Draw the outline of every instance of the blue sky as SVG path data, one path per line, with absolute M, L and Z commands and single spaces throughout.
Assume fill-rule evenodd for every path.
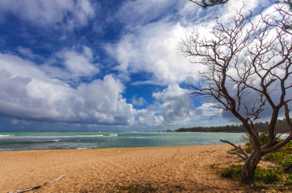
M 225 124 L 232 122 L 222 111 L 217 109 L 212 101 L 190 97 L 191 90 L 188 85 L 200 83 L 199 74 L 201 67 L 190 63 L 179 50 L 180 43 L 188 33 L 194 30 L 208 30 L 216 18 L 227 20 L 242 7 L 242 1 L 230 2 L 223 6 L 213 7 L 206 10 L 196 6 L 185 0 L 102 0 L 98 1 L 82 0 L 0 0 L 0 130 L 20 129 L 123 129 L 127 130 L 148 129 L 165 129 L 185 126 Z M 258 12 L 269 8 L 273 1 L 259 0 L 247 0 L 245 5 L 247 11 Z

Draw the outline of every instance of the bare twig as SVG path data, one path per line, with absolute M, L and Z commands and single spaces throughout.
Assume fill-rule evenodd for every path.
M 25 193 L 31 191 L 38 190 L 43 187 L 48 185 L 53 184 L 59 181 L 65 177 L 63 174 L 62 176 L 60 176 L 57 178 L 51 181 L 44 182 L 43 184 L 34 186 L 32 187 L 21 190 L 17 190 L 14 192 L 8 192 L 11 193 Z
M 239 145 L 236 145 L 229 141 L 221 139 L 220 141 L 223 143 L 225 143 L 230 145 L 234 148 L 231 150 L 227 152 L 234 155 L 236 155 L 241 159 L 244 161 L 248 159 L 248 155 L 244 149 Z

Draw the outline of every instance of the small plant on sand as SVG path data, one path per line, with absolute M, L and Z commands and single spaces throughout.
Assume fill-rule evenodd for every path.
M 286 183 L 284 184 L 288 185 L 292 185 L 292 174 L 288 174 L 286 179 Z
M 286 186 L 288 187 L 292 186 L 292 144 L 291 142 L 286 145 L 276 152 L 274 152 L 263 157 L 264 161 L 272 163 L 268 168 L 264 168 L 258 166 L 255 171 L 255 180 L 257 185 L 276 185 L 272 187 L 278 188 Z M 222 177 L 231 179 L 235 180 L 239 180 L 241 176 L 242 164 L 238 164 L 236 165 L 232 165 L 222 169 L 220 173 Z M 246 150 L 250 147 L 248 142 L 245 146 Z M 261 140 L 265 141 L 265 137 L 260 137 Z M 280 138 L 277 140 L 281 140 Z
M 276 168 L 264 169 L 258 168 L 255 173 L 255 177 L 257 181 L 257 182 L 265 184 L 275 184 L 282 181 L 283 175 L 282 171 L 280 169 Z
M 275 152 L 268 155 L 264 157 L 264 160 L 269 161 L 276 163 L 280 163 L 284 158 L 288 156 L 289 155 L 285 152 L 279 151 L 281 152 Z
M 225 178 L 234 179 L 239 179 L 240 177 L 241 171 L 241 167 L 243 166 L 239 165 L 232 165 L 228 167 L 223 169 L 221 172 L 221 176 Z
M 292 155 L 291 155 L 287 156 L 287 157 L 282 160 L 284 161 L 281 161 L 281 166 L 283 167 L 284 171 L 288 173 L 292 173 Z
M 284 177 L 283 173 L 281 169 L 273 168 L 266 168 L 268 169 L 258 167 L 255 172 L 255 178 L 257 182 L 257 183 L 266 184 L 274 184 L 279 182 L 283 182 Z M 225 168 L 221 171 L 221 175 L 222 177 L 236 180 L 240 179 L 241 172 L 242 166 L 240 165 L 233 165 L 226 168 Z
M 291 142 L 282 148 L 277 152 L 272 153 L 264 157 L 264 160 L 269 161 L 277 165 L 282 168 L 282 170 L 286 173 L 292 173 L 292 151 L 291 146 L 292 148 L 292 144 Z

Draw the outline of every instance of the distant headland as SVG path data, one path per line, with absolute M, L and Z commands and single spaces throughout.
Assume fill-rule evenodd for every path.
M 172 131 L 170 132 L 223 132 L 238 133 L 245 132 L 243 125 L 228 125 L 224 126 L 219 126 L 201 127 L 197 127 L 183 128 L 179 128 Z M 278 128 L 277 132 L 280 133 L 284 133 L 289 132 L 288 126 L 285 120 L 278 120 L 277 127 Z M 259 129 L 261 131 L 268 126 L 268 122 L 260 122 L 255 124 L 255 128 Z

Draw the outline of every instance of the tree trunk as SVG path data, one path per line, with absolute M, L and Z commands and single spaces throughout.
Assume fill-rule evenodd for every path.
M 241 179 L 242 183 L 247 184 L 252 184 L 254 182 L 255 170 L 257 166 L 260 161 L 262 156 L 261 152 L 255 151 L 250 155 L 250 156 L 245 162 L 245 163 L 242 168 L 241 175 Z

